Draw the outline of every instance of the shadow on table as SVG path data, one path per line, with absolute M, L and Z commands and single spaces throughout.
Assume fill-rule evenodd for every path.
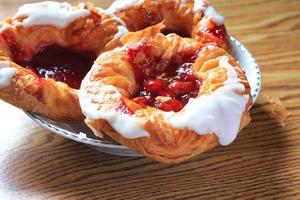
M 34 134 L 27 140 L 28 144 L 22 145 L 20 149 L 16 149 L 6 161 L 10 167 L 6 176 L 9 185 L 15 192 L 27 196 L 40 195 L 46 198 L 52 197 L 62 199 L 93 197 L 99 199 L 141 198 L 145 199 L 155 197 L 176 199 L 198 197 L 206 198 L 235 197 L 262 197 L 275 195 L 283 192 L 288 183 L 283 181 L 281 176 L 287 165 L 287 152 L 291 148 L 289 139 L 282 126 L 274 120 L 270 118 L 262 106 L 255 106 L 252 110 L 252 123 L 242 132 L 234 143 L 227 147 L 220 147 L 183 163 L 175 165 L 160 164 L 145 158 L 125 158 L 104 154 L 91 149 L 84 145 L 62 138 L 51 133 L 43 134 Z M 35 143 L 34 148 L 29 145 Z

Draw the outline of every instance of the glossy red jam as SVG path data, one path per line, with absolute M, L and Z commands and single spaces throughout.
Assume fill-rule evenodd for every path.
M 164 111 L 173 111 L 178 112 L 186 105 L 190 98 L 196 97 L 199 91 L 201 84 L 199 80 L 194 75 L 192 71 L 192 66 L 196 57 L 196 52 L 185 52 L 175 55 L 169 60 L 164 60 L 157 56 L 155 56 L 155 48 L 146 42 L 143 42 L 138 45 L 133 47 L 127 48 L 126 52 L 130 63 L 132 64 L 138 86 L 136 93 L 132 96 L 132 100 L 143 107 L 152 106 Z
M 215 23 L 213 27 L 209 29 L 205 29 L 205 32 L 209 33 L 220 39 L 224 40 L 226 38 L 227 34 L 225 27 L 222 23 L 222 25 L 215 25 Z
M 226 40 L 227 36 L 227 32 L 225 27 L 224 24 L 220 25 L 217 25 L 211 22 L 208 27 L 200 27 L 197 34 L 200 35 L 205 38 L 209 41 L 213 40 L 214 41 L 218 44 L 221 44 Z
M 49 78 L 53 78 L 54 80 L 63 82 L 67 84 L 74 89 L 78 89 L 84 77 L 90 69 L 96 57 L 93 53 L 79 53 L 64 47 L 59 46 L 55 45 L 50 45 L 38 51 L 33 57 L 30 61 L 21 61 L 17 63 L 26 68 L 30 69 L 34 72 L 41 77 Z

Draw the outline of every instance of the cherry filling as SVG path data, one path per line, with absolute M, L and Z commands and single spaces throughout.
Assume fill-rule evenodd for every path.
M 130 63 L 132 64 L 134 71 L 136 80 L 138 87 L 136 93 L 130 98 L 136 103 L 143 107 L 149 106 L 157 108 L 164 111 L 173 111 L 178 112 L 188 103 L 189 99 L 197 96 L 201 85 L 200 81 L 195 77 L 192 71 L 192 67 L 196 57 L 196 52 L 185 52 L 176 54 L 169 60 L 164 60 L 160 57 L 155 55 L 156 51 L 154 47 L 145 42 L 141 42 L 139 45 L 127 48 L 126 53 Z
M 53 78 L 54 80 L 63 82 L 67 84 L 71 87 L 75 89 L 79 89 L 81 82 L 86 74 L 90 69 L 96 57 L 93 53 L 82 53 L 76 52 L 70 49 L 56 45 L 50 45 L 39 50 L 33 57 L 30 61 L 17 61 L 18 64 L 32 70 L 34 72 L 41 77 L 49 78 Z
M 225 40 L 227 36 L 227 32 L 225 27 L 224 24 L 220 25 L 216 25 L 216 24 L 211 22 L 210 24 L 209 22 L 209 26 L 199 30 L 198 34 L 203 35 L 204 35 L 204 36 L 208 34 L 209 35 L 213 36 L 217 38 L 221 41 Z
M 224 40 L 226 38 L 227 34 L 224 24 L 220 25 L 216 25 L 214 24 L 211 28 L 205 29 L 205 32 L 209 33 L 220 39 Z

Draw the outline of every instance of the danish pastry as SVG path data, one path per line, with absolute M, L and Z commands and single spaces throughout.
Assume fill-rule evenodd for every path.
M 224 17 L 219 14 L 206 0 L 117 0 L 108 8 L 108 12 L 115 14 L 125 22 L 129 31 L 138 31 L 150 26 L 157 24 L 163 21 L 166 27 L 162 32 L 166 34 L 169 33 L 176 33 L 185 37 L 191 37 L 203 43 L 213 43 L 229 51 L 230 48 L 227 37 L 227 33 L 224 24 Z
M 98 57 L 92 68 L 83 81 L 79 93 L 79 97 L 82 110 L 86 118 L 85 122 L 93 130 L 97 136 L 101 137 L 101 132 L 104 132 L 120 143 L 155 160 L 168 163 L 180 162 L 192 156 L 208 150 L 219 144 L 227 145 L 234 140 L 239 130 L 249 123 L 250 119 L 248 109 L 252 102 L 250 94 L 250 87 L 244 72 L 236 61 L 223 49 L 211 44 L 204 44 L 189 38 L 182 38 L 175 34 L 164 35 L 159 32 L 165 28 L 161 23 L 141 31 L 127 34 L 120 39 L 124 46 L 105 52 Z
M 117 40 L 126 30 L 123 23 L 116 17 L 99 8 L 95 8 L 89 4 L 81 3 L 76 8 L 67 3 L 49 2 L 42 2 L 33 4 L 26 4 L 21 7 L 13 18 L 7 19 L 6 23 L 0 25 L 0 99 L 26 110 L 35 112 L 42 115 L 56 120 L 69 121 L 82 120 L 84 119 L 80 108 L 77 94 L 77 90 L 80 86 L 81 81 L 89 70 L 98 54 L 112 45 L 113 41 Z

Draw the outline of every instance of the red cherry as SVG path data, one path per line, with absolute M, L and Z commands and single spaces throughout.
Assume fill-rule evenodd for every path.
M 206 30 L 206 32 L 211 34 L 220 39 L 225 39 L 227 34 L 226 31 L 225 27 L 222 23 L 222 25 L 218 25 L 214 24 L 213 28 L 209 29 Z
M 167 85 L 166 84 L 166 83 L 161 80 L 157 79 L 152 80 L 151 78 L 150 80 L 146 80 L 144 83 L 145 90 L 148 92 L 153 93 L 158 93 L 160 91 L 165 89 Z
M 142 107 L 146 107 L 148 101 L 149 100 L 144 97 L 140 96 L 140 97 L 133 98 L 132 100 L 136 103 L 142 106 Z
M 177 72 L 177 76 L 176 78 L 180 80 L 191 81 L 195 81 L 196 79 L 196 78 L 193 74 L 192 69 L 193 63 L 185 63 L 183 64 L 178 68 L 176 72 Z
M 169 86 L 170 90 L 172 90 L 176 95 L 180 95 L 188 93 L 194 90 L 195 88 L 195 84 L 192 82 L 175 81 L 173 81 Z
M 182 96 L 181 95 L 180 100 L 184 105 L 188 103 L 188 102 L 191 97 L 191 95 L 190 94 L 186 94 Z
M 195 83 L 196 89 L 198 94 L 198 90 L 201 88 L 201 84 L 200 80 L 196 80 Z
M 188 51 L 180 52 L 172 57 L 170 60 L 164 60 L 155 55 L 155 48 L 146 42 L 142 42 L 137 45 L 127 48 L 126 52 L 129 60 L 133 67 L 137 84 L 137 93 L 133 96 L 132 100 L 142 106 L 152 106 L 165 111 L 173 111 L 177 112 L 180 111 L 190 98 L 196 97 L 201 86 L 200 82 L 194 75 L 192 69 L 193 64 L 197 56 L 197 52 L 193 51 Z M 163 98 L 157 99 L 158 96 L 168 97 L 165 102 L 158 102 L 163 100 Z
M 165 102 L 158 103 L 156 106 L 158 109 L 165 111 L 173 111 L 177 112 L 181 110 L 183 108 L 183 104 L 179 101 L 174 99 L 170 99 L 172 100 L 169 100 Z
M 208 42 L 210 41 L 214 42 L 219 45 L 223 44 L 225 40 L 226 36 L 227 38 L 227 33 L 226 29 L 224 25 L 217 25 L 213 23 L 212 22 L 211 27 L 200 27 L 197 34 L 199 35 Z
M 158 96 L 164 96 L 174 98 L 176 97 L 176 94 L 171 90 L 163 90 L 158 92 Z

